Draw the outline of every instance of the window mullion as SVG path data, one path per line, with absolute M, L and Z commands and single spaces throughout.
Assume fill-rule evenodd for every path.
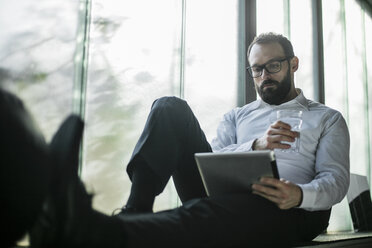
M 183 99 L 184 98 L 185 70 L 185 53 L 186 47 L 185 49 L 186 31 L 186 0 L 182 0 L 182 14 L 181 33 L 181 37 L 180 56 L 180 78 L 179 93 L 179 97 Z
M 290 41 L 291 37 L 291 33 L 290 18 L 290 0 L 283 0 L 283 4 L 284 8 L 283 7 L 284 12 L 284 16 L 283 14 L 284 20 L 284 34 Z
M 91 16 L 91 0 L 86 0 L 80 2 L 79 20 L 77 38 L 76 49 L 74 57 L 74 76 L 73 97 L 72 104 L 73 108 L 72 112 L 80 116 L 83 120 L 85 119 L 86 91 L 88 68 L 89 41 L 90 22 Z M 82 165 L 82 149 L 80 149 L 79 160 L 79 173 L 81 173 Z M 83 139 L 80 146 L 83 147 Z
M 249 66 L 247 58 L 247 52 L 249 45 L 253 40 L 256 35 L 256 25 L 257 21 L 256 14 L 257 16 L 256 9 L 256 0 L 245 0 L 244 5 L 245 3 L 244 12 L 245 10 L 244 17 L 243 21 L 243 17 L 240 23 L 244 23 L 245 37 L 244 36 L 245 44 L 244 51 L 240 51 L 244 56 L 244 60 L 243 66 L 244 64 L 245 86 L 245 104 L 255 101 L 257 97 L 254 85 L 253 79 L 249 76 L 248 72 L 245 68 Z M 241 105 L 241 101 L 239 101 L 238 104 Z M 241 88 L 238 87 L 239 91 Z
M 322 5 L 322 0 L 313 0 L 312 3 L 312 7 L 313 29 L 313 63 L 314 85 L 314 99 L 321 103 L 325 103 L 324 77 L 324 61 L 323 40 Z

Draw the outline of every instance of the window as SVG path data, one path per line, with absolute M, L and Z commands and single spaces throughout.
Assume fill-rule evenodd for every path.
M 165 0 L 161 1 L 145 0 L 89 0 L 85 1 L 65 0 L 40 0 L 35 4 L 29 0 L 9 1 L 0 8 L 0 84 L 22 98 L 39 124 L 48 142 L 66 115 L 75 111 L 77 105 L 83 107 L 86 124 L 83 150 L 82 177 L 89 190 L 95 194 L 94 207 L 108 214 L 125 203 L 129 194 L 130 184 L 125 168 L 135 144 L 143 128 L 152 103 L 157 98 L 167 95 L 173 95 L 186 99 L 194 111 L 209 140 L 214 137 L 217 125 L 223 114 L 241 102 L 239 90 L 242 68 L 241 63 L 242 31 L 239 27 L 242 0 Z M 372 19 L 355 0 L 322 0 L 323 26 L 325 101 L 327 105 L 340 111 L 348 122 L 351 139 L 351 171 L 368 177 L 371 186 L 372 96 L 372 88 L 369 84 L 372 80 L 372 32 Z M 300 67 L 296 75 L 296 86 L 303 89 L 306 97 L 314 99 L 317 94 L 313 76 L 314 58 L 312 0 L 259 0 L 257 4 L 257 33 L 272 31 L 286 35 L 293 42 L 295 53 L 300 58 Z M 333 208 L 330 230 L 348 230 L 352 228 L 346 200 Z M 177 204 L 177 197 L 171 181 L 163 195 L 156 200 L 155 210 L 170 208 Z M 82 57 L 85 42 L 89 42 L 89 56 Z M 84 41 L 85 30 L 90 27 L 90 36 Z M 82 72 L 87 78 L 79 77 Z
M 79 1 L 53 0 L 43 0 L 36 2 L 24 0 L 3 3 L 0 9 L 0 84 L 21 97 L 33 115 L 47 139 L 48 142 L 64 118 L 71 113 L 73 102 L 74 76 L 74 60 L 78 27 Z
M 371 172 L 370 168 L 371 136 L 370 89 L 368 84 L 371 80 L 371 71 L 367 69 L 367 64 L 371 63 L 371 35 L 365 31 L 371 29 L 371 18 L 364 11 L 355 0 L 329 0 L 322 1 L 323 23 L 325 101 L 326 105 L 340 111 L 348 123 L 351 139 L 351 172 L 367 176 L 370 182 Z M 312 32 L 312 4 L 310 0 L 291 1 L 259 0 L 257 4 L 257 33 L 273 31 L 279 33 L 284 33 L 292 42 L 294 50 L 300 61 L 300 67 L 296 74 L 296 87 L 303 89 L 306 97 L 310 99 L 316 99 L 313 73 L 313 56 L 314 48 Z M 350 213 L 346 199 L 333 207 L 329 230 L 348 230 L 352 229 Z
M 95 193 L 94 207 L 107 213 L 111 213 L 113 209 L 123 206 L 128 198 L 130 190 L 130 182 L 125 170 L 133 149 L 142 131 L 152 103 L 157 98 L 168 95 L 174 95 L 186 99 L 197 117 L 209 140 L 213 138 L 219 121 L 223 114 L 237 105 L 238 21 L 238 1 L 229 1 L 217 0 L 199 1 L 195 0 L 183 1 L 166 0 L 162 1 L 144 0 L 132 1 L 98 0 L 92 2 L 92 15 L 86 103 L 86 122 L 82 178 L 90 190 Z M 177 206 L 177 195 L 171 181 L 164 192 L 157 198 L 154 207 L 154 211 Z
M 371 24 L 371 20 L 356 1 L 346 0 L 347 1 L 334 0 L 330 1 L 323 1 L 323 12 L 328 14 L 323 16 L 325 86 L 326 104 L 340 111 L 348 122 L 351 143 L 350 152 L 351 172 L 361 175 L 367 176 L 370 182 L 371 173 L 370 168 L 371 164 L 370 157 L 371 152 L 370 147 L 371 137 L 370 130 L 371 122 L 370 117 L 369 100 L 370 92 L 368 82 L 371 82 L 371 71 L 367 69 L 367 59 L 371 60 L 371 48 L 370 37 L 367 36 L 367 26 Z M 334 221 L 330 227 L 347 230 L 352 228 L 348 206 L 346 199 L 341 203 L 333 208 Z
M 269 32 L 281 33 L 291 40 L 295 54 L 299 59 L 299 69 L 296 73 L 296 80 L 295 78 L 296 87 L 301 88 L 307 98 L 314 99 L 313 74 L 312 33 L 311 1 L 309 0 L 292 1 L 286 0 L 281 1 L 273 0 L 257 1 L 257 34 Z

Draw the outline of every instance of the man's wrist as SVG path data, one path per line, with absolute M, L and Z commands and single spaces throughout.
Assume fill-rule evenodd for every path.
M 252 144 L 252 150 L 256 150 L 255 146 L 257 141 L 257 139 L 255 139 Z
M 294 207 L 298 207 L 301 206 L 301 205 L 303 201 L 303 192 L 301 187 L 300 186 L 296 186 L 299 188 L 300 192 L 300 198 L 299 203 Z

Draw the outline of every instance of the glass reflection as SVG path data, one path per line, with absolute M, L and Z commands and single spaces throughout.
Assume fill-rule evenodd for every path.
M 95 195 L 93 207 L 107 213 L 124 205 L 129 195 L 130 183 L 125 168 L 137 140 L 143 128 L 152 103 L 157 98 L 168 95 L 173 95 L 185 98 L 194 110 L 209 138 L 213 137 L 219 120 L 225 112 L 236 104 L 237 64 L 236 45 L 237 29 L 237 1 L 187 1 L 187 5 L 182 5 L 183 1 L 166 0 L 162 1 L 143 0 L 130 1 L 106 0 L 93 2 L 90 48 L 89 74 L 87 92 L 85 145 L 84 149 L 83 180 Z M 177 204 L 177 196 L 171 181 L 165 191 L 156 199 L 154 209 L 156 211 L 173 207 Z M 205 11 L 214 13 L 205 19 Z M 186 32 L 182 33 L 182 25 L 186 25 Z M 186 46 L 181 48 L 183 36 Z M 213 4 L 213 12 L 208 11 Z M 183 10 L 186 14 L 185 19 L 182 15 Z
M 6 2 L 2 0 L 0 4 L 0 24 L 1 28 L 0 37 L 0 84 L 20 97 L 32 113 L 48 141 L 66 116 L 72 112 L 72 95 L 74 67 L 73 63 L 76 43 L 76 34 L 78 23 L 79 1 L 53 0 L 41 0 L 37 2 L 22 0 Z

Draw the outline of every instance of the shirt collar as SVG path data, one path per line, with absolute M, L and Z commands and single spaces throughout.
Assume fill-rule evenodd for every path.
M 302 90 L 300 88 L 296 88 L 296 90 L 298 94 L 298 95 L 294 100 L 300 105 L 307 110 L 309 110 L 308 101 L 304 95 Z

